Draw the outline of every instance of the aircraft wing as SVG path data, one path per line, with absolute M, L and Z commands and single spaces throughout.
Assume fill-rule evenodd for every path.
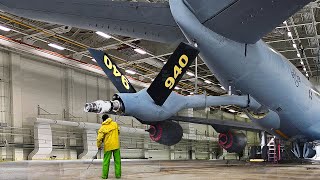
M 310 0 L 222 0 L 184 0 L 192 10 L 201 23 L 211 30 L 228 38 L 243 43 L 254 43 L 261 39 L 265 35 L 273 30 L 277 26 L 301 9 L 306 5 L 312 1 Z
M 171 14 L 169 4 L 167 3 L 155 3 L 133 2 L 126 2 L 106 0 L 26 0 L 0 0 L 0 9 L 7 12 L 20 16 L 36 20 L 87 29 L 113 34 L 139 38 L 155 41 L 171 43 L 184 41 L 184 37 L 174 20 Z
M 61 24 L 119 35 L 140 38 L 148 40 L 171 43 L 184 41 L 184 37 L 172 16 L 168 3 L 156 3 L 126 2 L 106 0 L 70 0 L 66 1 L 60 0 L 30 0 L 26 1 L 18 0 L 0 0 L 0 9 L 19 16 L 47 22 Z M 255 43 L 265 35 L 312 0 L 182 0 L 195 15 L 204 26 L 230 39 L 243 43 Z
M 192 117 L 175 116 L 170 118 L 167 120 L 171 120 L 175 121 L 192 123 L 199 124 L 211 125 L 212 126 L 217 130 L 218 129 L 232 129 L 239 130 L 258 131 L 265 131 L 263 128 L 253 123 L 242 122 L 238 121 L 225 120 L 211 119 L 202 118 Z

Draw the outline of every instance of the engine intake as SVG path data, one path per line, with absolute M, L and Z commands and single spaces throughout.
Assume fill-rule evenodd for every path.
M 171 146 L 177 144 L 182 138 L 183 134 L 183 130 L 181 126 L 178 123 L 170 121 L 164 121 L 162 122 L 161 122 L 151 125 L 150 126 L 149 130 L 148 130 L 150 138 L 154 141 L 160 144 Z
M 245 135 L 245 134 L 232 131 L 228 131 L 228 132 L 219 134 L 219 145 L 230 153 L 242 153 L 247 143 L 247 139 Z

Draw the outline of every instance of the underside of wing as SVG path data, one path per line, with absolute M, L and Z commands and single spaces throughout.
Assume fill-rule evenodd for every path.
M 227 120 L 208 119 L 204 118 L 189 117 L 175 116 L 176 117 L 172 117 L 168 120 L 170 120 L 193 123 L 198 124 L 204 124 L 213 126 L 215 129 L 215 127 L 219 127 L 219 129 L 231 129 L 240 130 L 259 131 L 264 131 L 264 129 L 259 126 L 252 123 L 243 122 Z
M 217 0 L 184 0 L 184 2 L 189 8 L 206 27 L 222 35 L 227 38 L 243 43 L 254 43 L 261 39 L 265 35 L 273 30 L 276 26 L 280 24 L 302 8 L 312 0 L 223 0 L 225 1 Z
M 30 0 L 26 1 L 16 0 L 0 0 L 0 9 L 7 12 L 20 16 L 41 21 L 60 24 L 109 33 L 118 35 L 127 36 L 162 42 L 166 42 L 170 43 L 180 41 L 184 39 L 171 14 L 168 3 L 153 3 L 131 2 L 125 2 L 105 0 L 70 0 L 66 1 L 60 0 Z

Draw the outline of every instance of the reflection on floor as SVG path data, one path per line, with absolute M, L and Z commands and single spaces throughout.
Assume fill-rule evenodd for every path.
M 122 170 L 123 174 L 122 179 L 174 180 L 215 179 L 222 179 L 226 180 L 231 179 L 300 179 L 320 179 L 320 165 L 311 163 L 300 165 L 302 164 L 276 164 L 250 163 L 235 161 L 160 161 L 138 160 L 124 160 L 122 163 L 123 167 Z M 30 180 L 39 179 L 43 180 L 44 179 L 61 179 L 65 180 L 76 179 L 89 179 L 91 180 L 100 179 L 101 171 L 101 161 L 95 160 L 93 165 L 87 170 L 86 170 L 91 161 L 32 161 L 14 162 L 0 163 L 0 179 L 7 179 L 22 180 L 26 179 Z M 114 179 L 113 166 L 110 171 L 109 179 Z

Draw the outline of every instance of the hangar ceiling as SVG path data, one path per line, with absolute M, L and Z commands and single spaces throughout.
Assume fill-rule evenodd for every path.
M 130 70 L 135 72 L 135 74 L 129 74 L 134 78 L 144 82 L 149 83 L 153 80 L 169 57 L 173 51 L 176 45 L 170 45 L 133 38 L 114 35 L 110 35 L 110 38 L 105 38 L 93 31 L 81 29 L 78 28 L 40 22 L 12 15 L 4 12 L 0 12 L 0 24 L 11 29 L 11 31 L 0 31 L 0 34 L 12 39 L 20 41 L 34 46 L 53 51 L 66 56 L 92 64 L 96 64 L 92 59 L 87 50 L 90 47 L 108 51 L 115 59 L 119 65 L 123 70 Z M 263 39 L 269 45 L 289 59 L 300 71 L 308 77 L 319 77 L 320 73 L 319 43 L 320 33 L 320 4 L 319 0 L 315 0 L 300 11 L 281 24 L 270 33 L 266 35 Z M 210 95 L 221 95 L 226 94 L 226 90 L 222 89 L 219 83 L 199 57 L 198 62 L 198 93 L 206 93 Z M 192 65 L 187 74 L 186 74 L 176 90 L 180 93 L 187 95 L 195 92 L 195 65 Z M 51 43 L 66 48 L 62 51 L 47 45 Z M 160 2 L 167 3 L 166 0 L 144 0 L 144 2 Z M 142 54 L 135 51 L 135 49 L 140 49 L 146 52 Z

